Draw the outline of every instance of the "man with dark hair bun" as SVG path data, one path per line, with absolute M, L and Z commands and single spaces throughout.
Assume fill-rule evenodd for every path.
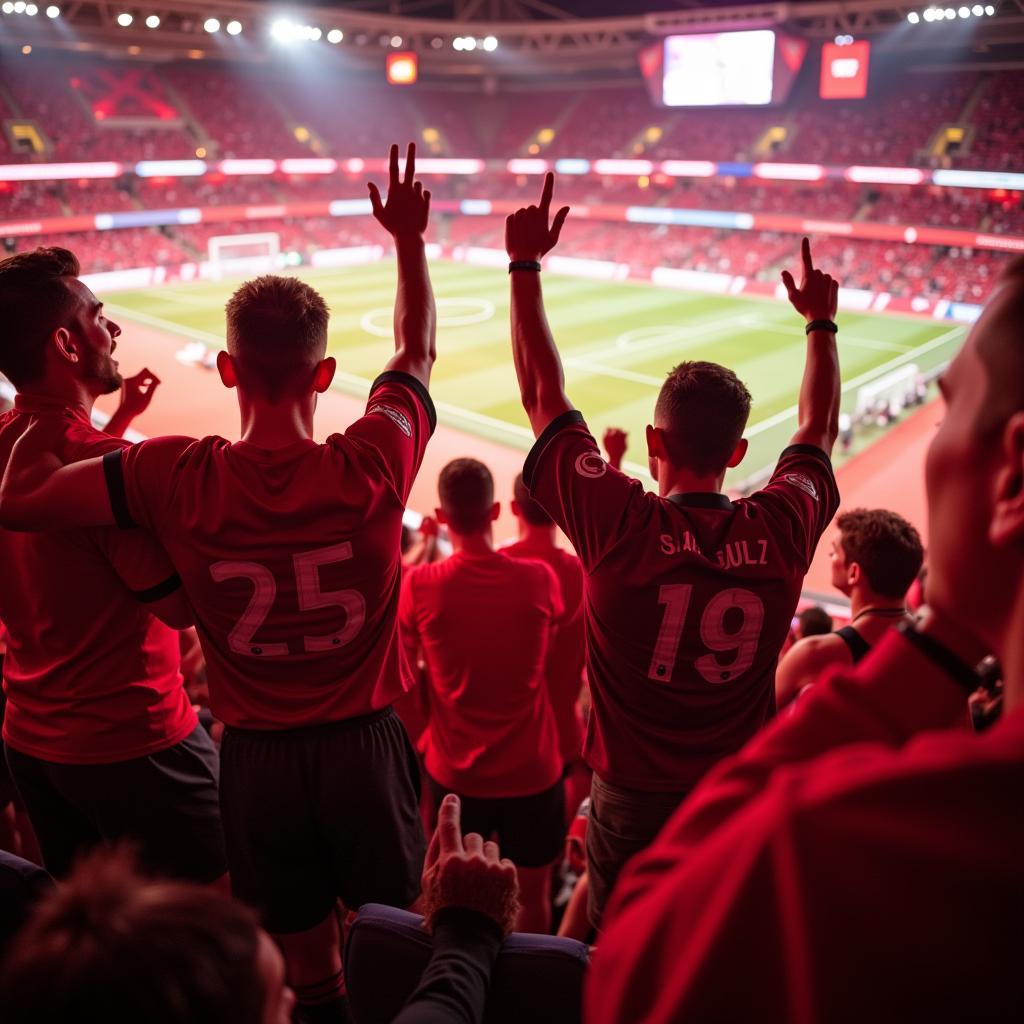
M 490 471 L 476 459 L 459 458 L 446 465 L 439 476 L 437 520 L 447 526 L 455 554 L 444 561 L 407 570 L 402 588 L 400 622 L 411 661 L 422 651 L 427 667 L 429 720 L 424 761 L 435 808 L 447 791 L 459 794 L 466 827 L 489 838 L 494 833 L 518 870 L 522 896 L 519 930 L 545 932 L 550 929 L 550 868 L 561 852 L 565 831 L 565 802 L 558 734 L 544 671 L 554 631 L 565 615 L 557 577 L 544 562 L 512 557 L 493 548 L 492 524 L 499 512 Z
M 807 354 L 795 433 L 764 489 L 734 503 L 722 491 L 726 471 L 742 462 L 748 444 L 743 438 L 752 397 L 731 369 L 706 361 L 683 361 L 668 373 L 646 432 L 650 471 L 659 491 L 655 495 L 607 461 L 566 394 L 561 362 L 545 316 L 539 261 L 555 244 L 569 208 L 560 209 L 549 226 L 553 175 L 547 175 L 539 205 L 518 211 L 507 220 L 513 351 L 523 404 L 537 440 L 522 473 L 531 496 L 567 534 L 582 563 L 586 580 L 587 673 L 593 705 L 583 752 L 594 773 L 587 847 L 591 922 L 596 926 L 623 864 L 648 845 L 687 793 L 718 760 L 738 750 L 774 714 L 774 671 L 817 541 L 836 510 L 839 498 L 829 456 L 836 436 L 840 388 L 836 342 L 837 282 L 813 266 L 809 242 L 803 239 L 801 285 L 787 272 L 782 276 L 792 304 L 806 320 Z M 617 462 L 624 438 L 616 438 L 610 452 Z

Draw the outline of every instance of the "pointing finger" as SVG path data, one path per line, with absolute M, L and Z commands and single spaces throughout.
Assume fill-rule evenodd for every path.
M 404 184 L 409 185 L 413 183 L 415 171 L 415 162 L 416 148 L 415 143 L 408 143 L 405 171 Z
M 390 148 L 389 155 L 389 188 L 393 188 L 399 183 L 398 162 L 399 148 L 397 144 L 393 144 Z
M 804 237 L 802 241 L 801 252 L 804 271 L 805 275 L 810 276 L 814 270 L 811 253 L 810 243 L 808 238 Z
M 540 210 L 544 213 L 546 218 L 550 208 L 553 191 L 554 176 L 552 172 L 547 172 L 545 176 L 542 191 L 540 202 Z
M 455 794 L 446 794 L 438 813 L 437 835 L 441 855 L 462 852 L 463 848 L 461 833 L 461 813 L 459 799 Z

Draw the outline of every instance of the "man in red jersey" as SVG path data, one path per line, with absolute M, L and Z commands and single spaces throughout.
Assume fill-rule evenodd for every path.
M 590 789 L 590 773 L 582 758 L 583 722 L 579 701 L 584 683 L 585 644 L 583 610 L 583 574 L 578 557 L 556 545 L 554 523 L 538 503 L 531 498 L 520 473 L 514 481 L 511 508 L 518 524 L 519 540 L 501 549 L 506 555 L 544 561 L 557 576 L 565 612 L 563 620 L 551 639 L 545 669 L 548 692 L 558 730 L 560 752 L 566 784 L 566 807 L 567 823 L 574 818 L 580 803 Z
M 92 844 L 129 837 L 137 842 L 147 867 L 204 882 L 220 879 L 226 868 L 217 796 L 218 762 L 212 742 L 199 725 L 182 686 L 176 630 L 192 622 L 177 574 L 150 533 L 103 528 L 37 535 L 0 530 L 0 561 L 4 565 L 0 613 L 9 634 L 3 675 L 6 700 L 3 737 L 11 772 L 37 836 L 47 869 L 56 877 L 65 877 L 77 855 Z M 0 368 L 18 389 L 14 408 L 0 419 L 0 466 L 6 467 L 14 444 L 33 423 L 42 423 L 52 435 L 63 461 L 73 462 L 127 449 L 129 443 L 94 428 L 90 419 L 95 398 L 122 388 L 123 401 L 107 428 L 120 431 L 147 406 L 157 382 L 149 373 L 123 382 L 112 354 L 121 328 L 104 316 L 102 305 L 79 278 L 79 263 L 70 251 L 50 247 L 0 261 L 0 316 L 6 327 L 0 349 Z
M 651 848 L 628 867 L 607 911 L 607 928 L 587 986 L 585 1016 L 590 1024 L 698 1020 L 814 1021 L 1017 1020 L 1024 1005 L 1024 871 L 1020 862 L 1024 843 L 1024 500 L 1024 260 L 1011 265 L 941 382 L 946 409 L 925 460 L 929 531 L 928 605 L 915 625 L 887 633 L 860 665 L 820 682 L 785 715 L 707 778 L 667 825 Z M 1005 708 L 1002 720 L 978 736 L 967 730 L 967 701 L 978 680 L 973 667 L 986 651 L 995 654 L 1003 670 Z
M 400 621 L 411 656 L 422 650 L 427 664 L 429 721 L 425 736 L 425 766 L 435 809 L 448 791 L 460 796 L 465 827 L 486 837 L 496 835 L 505 853 L 518 867 L 522 899 L 519 930 L 542 932 L 550 931 L 550 867 L 561 852 L 565 831 L 562 767 L 557 730 L 545 680 L 545 664 L 552 632 L 564 613 L 556 576 L 543 562 L 513 558 L 493 548 L 492 524 L 499 511 L 490 470 L 477 460 L 465 458 L 450 462 L 440 474 L 438 521 L 447 524 L 455 553 L 448 560 L 407 570 L 402 589 Z
M 20 454 L 22 471 L 5 477 L 15 526 L 57 529 L 73 522 L 141 523 L 157 534 L 177 568 L 193 608 L 207 664 L 211 711 L 227 726 L 221 752 L 221 797 L 233 890 L 258 908 L 282 945 L 301 1011 L 308 1020 L 344 1020 L 336 900 L 353 909 L 370 901 L 405 906 L 417 897 L 424 849 L 415 754 L 391 706 L 410 683 L 397 632 L 403 509 L 436 419 L 427 386 L 434 357 L 435 314 L 423 239 L 429 213 L 429 195 L 415 179 L 412 145 L 400 180 L 397 147 L 391 148 L 388 202 L 370 185 L 373 213 L 395 239 L 398 261 L 395 354 L 371 387 L 365 415 L 321 446 L 311 438 L 316 397 L 330 385 L 336 365 L 326 352 L 328 312 L 321 296 L 297 279 L 267 276 L 241 286 L 227 305 L 227 350 L 217 356 L 223 384 L 237 389 L 243 440 L 158 438 L 107 458 L 53 470 L 53 460 L 33 450 Z
M 624 862 L 646 847 L 686 794 L 713 764 L 741 747 L 774 713 L 774 671 L 816 543 L 837 508 L 838 495 L 829 457 L 835 437 L 840 389 L 834 322 L 838 285 L 812 265 L 809 243 L 803 240 L 803 284 L 783 274 L 792 303 L 807 320 L 808 347 L 796 431 L 765 489 L 734 503 L 721 490 L 726 470 L 740 463 L 748 447 L 743 437 L 751 395 L 731 370 L 708 362 L 684 362 L 671 371 L 659 395 L 647 439 L 651 473 L 658 484 L 657 496 L 609 464 L 565 393 L 561 363 L 544 314 L 539 259 L 554 246 L 569 208 L 562 208 L 548 227 L 553 175 L 547 175 L 540 204 L 507 218 L 506 244 L 510 257 L 513 352 L 524 405 L 538 439 L 522 473 L 531 494 L 571 539 L 586 573 L 587 671 L 593 707 L 583 751 L 594 772 L 588 846 L 591 915 L 594 925 Z

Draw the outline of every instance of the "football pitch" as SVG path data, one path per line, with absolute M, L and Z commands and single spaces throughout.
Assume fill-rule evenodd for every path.
M 803 322 L 787 304 L 762 299 L 703 295 L 630 282 L 606 283 L 545 273 L 544 288 L 548 317 L 564 361 L 567 392 L 599 439 L 605 427 L 618 426 L 629 431 L 628 469 L 646 476 L 644 430 L 666 371 L 683 359 L 707 359 L 732 367 L 753 393 L 748 456 L 726 481 L 733 487 L 771 466 L 795 429 L 797 400 L 805 354 Z M 510 349 L 508 280 L 504 270 L 435 261 L 430 267 L 438 306 L 438 353 L 431 388 L 442 423 L 527 451 L 533 440 L 519 398 Z M 338 360 L 337 388 L 362 395 L 393 351 L 391 320 L 395 287 L 394 261 L 386 260 L 366 266 L 338 269 L 305 268 L 297 273 L 323 294 L 331 309 L 329 350 Z M 839 311 L 843 408 L 852 412 L 858 388 L 903 365 L 913 363 L 924 372 L 948 361 L 965 335 L 965 328 L 923 319 Z M 101 295 L 114 319 L 134 320 L 219 349 L 223 345 L 225 303 L 237 282 L 225 281 L 173 285 Z

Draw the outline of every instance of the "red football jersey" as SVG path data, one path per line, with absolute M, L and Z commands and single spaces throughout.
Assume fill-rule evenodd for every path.
M 142 523 L 160 539 L 177 568 L 197 619 L 197 629 L 207 662 L 211 711 L 228 726 L 277 730 L 356 717 L 390 705 L 409 687 L 409 672 L 397 636 L 401 528 L 404 506 L 435 423 L 434 408 L 424 385 L 406 373 L 387 372 L 373 383 L 365 416 L 321 445 L 308 438 L 273 451 L 212 436 L 199 440 L 171 436 L 146 441 L 106 460 L 108 489 L 119 524 Z
M 408 639 L 417 638 L 423 649 L 429 675 L 429 721 L 425 735 L 425 763 L 428 773 L 439 783 L 463 795 L 477 797 L 514 797 L 540 792 L 555 784 L 562 771 L 557 730 L 545 682 L 545 661 L 551 630 L 564 613 L 556 576 L 544 563 L 511 558 L 499 551 L 477 556 L 461 552 L 444 561 L 408 569 L 402 589 L 401 623 Z
M 160 599 L 181 585 L 164 551 L 146 531 L 107 528 L 35 534 L 0 530 L 0 561 L 3 577 L 0 589 L 0 614 L 8 633 L 3 685 L 8 698 L 3 737 L 13 749 L 49 761 L 68 764 L 108 763 L 145 756 L 178 743 L 196 727 L 197 720 L 184 691 L 179 666 L 178 634 L 146 611 L 144 601 Z M 128 448 L 128 442 L 96 431 L 85 412 L 59 399 L 18 394 L 14 410 L 0 417 L 0 474 L 5 470 L 13 446 L 35 416 L 60 417 L 66 430 L 60 456 L 64 462 L 75 462 Z
M 549 566 L 558 578 L 565 614 L 550 642 L 545 669 L 548 691 L 558 728 L 560 751 L 563 763 L 568 764 L 578 759 L 582 754 L 583 722 L 579 701 L 584 676 L 585 648 L 583 605 L 583 572 L 578 558 L 569 552 L 546 544 L 538 545 L 524 540 L 502 548 L 503 552 L 513 557 L 540 560 Z
M 734 503 L 719 493 L 682 494 L 662 499 L 606 463 L 579 413 L 573 410 L 556 419 L 539 438 L 524 467 L 524 479 L 533 496 L 573 542 L 586 574 L 585 600 L 588 679 L 593 704 L 583 752 L 589 764 L 606 782 L 650 792 L 689 789 L 718 759 L 739 749 L 774 712 L 774 671 L 817 541 L 838 507 L 838 493 L 829 458 L 816 446 L 791 446 L 784 451 L 766 488 Z

